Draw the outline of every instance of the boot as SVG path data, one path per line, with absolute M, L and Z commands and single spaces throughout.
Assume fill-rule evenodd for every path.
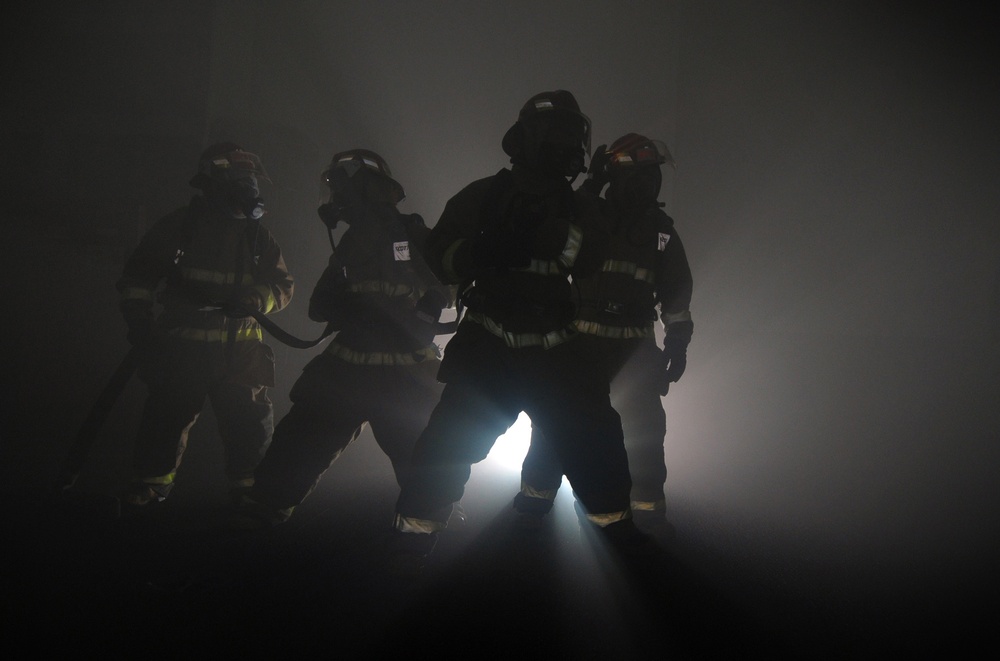
M 294 507 L 284 508 L 278 508 L 270 506 L 253 499 L 248 490 L 240 494 L 233 513 L 229 519 L 228 524 L 231 529 L 236 530 L 251 531 L 272 528 L 287 521 L 293 513 Z
M 424 572 L 429 557 L 436 545 L 439 533 L 435 532 L 429 533 L 401 532 L 393 529 L 386 546 L 386 571 L 396 577 L 406 580 L 411 580 L 417 578 Z
M 553 502 L 548 499 L 526 496 L 523 492 L 517 494 L 513 500 L 512 507 L 516 511 L 515 528 L 528 532 L 538 531 L 542 528 L 545 517 L 551 510 Z
M 121 499 L 121 503 L 127 507 L 134 508 L 143 508 L 152 504 L 161 502 L 166 499 L 173 487 L 173 483 L 167 484 L 157 484 L 140 481 L 135 481 L 126 490 Z

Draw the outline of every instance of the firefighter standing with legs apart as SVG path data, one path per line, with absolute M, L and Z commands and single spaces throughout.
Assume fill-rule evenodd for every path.
M 665 415 L 660 398 L 685 371 L 687 348 L 694 330 L 689 308 L 692 292 L 692 279 L 686 253 L 672 221 L 657 201 L 662 182 L 661 165 L 674 163 L 664 143 L 631 133 L 616 140 L 609 149 L 597 148 L 584 186 L 597 195 L 610 182 L 600 206 L 614 226 L 609 253 L 599 273 L 576 281 L 581 297 L 574 325 L 591 351 L 603 361 L 611 383 L 611 399 L 622 420 L 633 485 L 631 505 L 635 522 L 651 531 L 666 533 L 664 485 L 667 474 L 664 458 Z M 563 475 L 557 455 L 540 428 L 534 425 L 530 448 L 522 468 L 522 489 L 513 502 L 523 528 L 536 528 L 551 507 Z M 658 316 L 666 330 L 662 351 L 657 345 L 653 327 Z
M 574 278 L 593 273 L 603 263 L 607 232 L 593 195 L 572 190 L 571 180 L 586 170 L 583 163 L 589 150 L 590 124 L 571 93 L 558 89 L 531 97 L 502 141 L 503 150 L 511 157 L 512 168 L 472 183 L 450 199 L 427 241 L 428 262 L 445 284 L 463 284 L 461 300 L 467 310 L 445 352 L 438 378 L 445 384 L 440 401 L 415 446 L 413 468 L 402 489 L 388 549 L 389 570 L 404 574 L 419 573 L 447 521 L 452 503 L 460 501 L 473 464 L 485 458 L 494 443 L 523 411 L 545 432 L 590 521 L 622 549 L 649 543 L 632 524 L 629 505 L 630 481 L 619 416 L 611 406 L 608 381 L 591 356 L 577 349 L 570 275 Z
M 292 297 L 293 284 L 276 241 L 260 221 L 264 211 L 257 180 L 267 176 L 257 156 L 232 143 L 220 143 L 207 148 L 199 157 L 198 172 L 190 184 L 201 191 L 187 206 L 159 220 L 142 239 L 126 263 L 117 287 L 121 294 L 121 310 L 128 327 L 128 340 L 139 353 L 139 376 L 149 387 L 134 452 L 135 480 L 123 497 L 123 504 L 137 509 L 162 500 L 170 493 L 191 430 L 208 398 L 212 405 L 225 451 L 225 467 L 234 496 L 251 484 L 254 471 L 272 436 L 273 412 L 266 388 L 274 386 L 274 356 L 263 340 L 261 328 L 247 311 L 275 312 L 285 307 Z M 154 309 L 157 302 L 163 306 L 158 318 Z
M 380 447 L 390 459 L 398 483 L 405 479 L 412 447 L 439 398 L 442 386 L 436 381 L 440 351 L 434 343 L 441 311 L 451 304 L 451 290 L 441 285 L 423 260 L 420 249 L 428 231 L 419 214 L 402 214 L 395 207 L 404 197 L 404 190 L 392 177 L 387 163 L 376 153 L 361 148 L 336 154 L 323 176 L 331 198 L 318 211 L 330 231 L 341 221 L 348 225 L 310 299 L 309 317 L 330 324 L 338 332 L 325 351 L 306 366 L 289 394 L 293 405 L 277 426 L 272 443 L 232 524 L 236 527 L 253 528 L 282 523 L 313 490 L 324 473 L 368 423 Z

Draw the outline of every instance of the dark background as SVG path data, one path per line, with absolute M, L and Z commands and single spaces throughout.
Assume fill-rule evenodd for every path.
M 45 491 L 78 426 L 127 347 L 114 287 L 125 258 L 150 223 L 188 200 L 197 155 L 207 143 L 229 138 L 260 155 L 274 183 L 263 188 L 270 225 L 297 280 L 296 299 L 274 319 L 304 338 L 321 330 L 306 317 L 307 300 L 330 250 L 318 217 L 319 174 L 335 151 L 362 146 L 384 155 L 408 194 L 400 210 L 421 213 L 432 226 L 452 193 L 507 164 L 499 142 L 526 98 L 542 90 L 569 88 L 593 121 L 595 146 L 633 131 L 666 141 L 678 163 L 661 196 L 685 243 L 693 271 L 695 332 L 687 372 L 667 398 L 668 504 L 678 532 L 673 552 L 690 579 L 679 594 L 715 594 L 742 613 L 711 627 L 714 597 L 690 621 L 689 649 L 717 645 L 742 622 L 769 622 L 778 637 L 820 652 L 946 647 L 976 639 L 997 601 L 1000 338 L 1000 256 L 996 25 L 975 2 L 927 8 L 896 2 L 361 2 L 230 2 L 13 2 L 3 9 L 2 183 L 5 291 L 2 340 L 5 381 L 0 476 L 12 510 L 27 511 L 16 495 Z M 367 543 L 363 531 L 387 527 L 396 488 L 386 461 L 365 433 L 303 507 L 301 525 L 267 557 L 338 539 L 354 554 Z M 132 382 L 113 412 L 78 487 L 84 492 L 113 493 L 128 476 L 128 456 L 144 392 Z M 207 410 L 180 474 L 174 508 L 225 500 L 218 441 Z M 517 476 L 482 465 L 468 486 L 473 520 L 488 521 L 517 488 Z M 278 358 L 277 417 L 288 411 L 287 391 L 312 354 L 272 343 Z M 69 595 L 46 582 L 49 599 L 69 605 Z M 14 526 L 9 546 L 38 536 Z M 29 580 L 11 594 L 27 600 L 34 591 Z M 474 609 L 477 592 L 457 596 Z M 66 560 L 59 581 L 76 570 Z

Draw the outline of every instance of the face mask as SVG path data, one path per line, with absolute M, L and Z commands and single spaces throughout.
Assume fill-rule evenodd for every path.
M 258 220 L 264 215 L 263 200 L 259 196 L 259 187 L 255 176 L 251 174 L 230 182 L 230 188 L 231 206 L 240 212 L 247 218 Z
M 562 144 L 544 142 L 539 146 L 538 157 L 538 168 L 547 175 L 562 177 L 575 176 L 586 171 L 584 164 L 585 151 L 579 147 L 573 147 Z
M 661 187 L 662 180 L 659 166 L 640 166 L 626 168 L 612 173 L 608 195 L 620 209 L 631 212 L 642 211 L 657 204 L 657 200 Z
M 328 228 L 334 229 L 339 222 L 354 224 L 361 218 L 363 199 L 358 190 L 358 182 L 354 180 L 361 176 L 358 168 L 354 162 L 348 162 L 341 166 L 334 168 L 327 173 L 325 181 L 329 191 L 329 201 L 321 205 L 317 210 L 319 216 Z
M 586 124 L 574 117 L 569 117 L 547 113 L 524 121 L 522 125 L 522 135 L 525 164 L 547 176 L 556 177 L 574 177 L 586 171 L 584 164 L 586 152 L 584 148 L 586 137 Z
M 215 207 L 232 218 L 237 219 L 247 218 L 256 220 L 263 216 L 264 212 L 263 201 L 260 197 L 256 179 L 253 175 L 244 175 L 237 179 L 220 180 L 214 177 L 205 189 L 205 194 Z

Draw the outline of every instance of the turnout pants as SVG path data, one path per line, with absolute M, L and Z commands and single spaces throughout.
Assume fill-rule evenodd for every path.
M 204 347 L 196 350 L 172 351 L 153 365 L 140 365 L 140 376 L 146 382 L 148 389 L 136 442 L 133 465 L 137 478 L 148 483 L 170 484 L 186 449 L 190 431 L 200 415 L 207 400 L 211 403 L 224 449 L 226 472 L 233 486 L 244 485 L 250 480 L 271 438 L 273 427 L 273 408 L 265 386 L 244 384 L 229 379 L 225 366 L 225 357 L 221 351 Z
M 461 499 L 473 465 L 486 457 L 498 437 L 505 432 L 523 410 L 546 435 L 554 453 L 592 521 L 604 526 L 629 517 L 630 480 L 619 415 L 611 405 L 606 375 L 585 353 L 575 349 L 575 338 L 547 350 L 540 347 L 513 349 L 479 326 L 466 321 L 448 345 L 441 375 L 446 384 L 440 400 L 415 447 L 412 470 L 402 489 L 397 504 L 396 528 L 404 532 L 430 532 L 444 528 L 453 503 Z
M 631 500 L 633 509 L 661 509 L 664 505 L 664 486 L 667 474 L 664 456 L 664 438 L 666 431 L 665 413 L 658 392 L 662 358 L 653 338 L 646 338 L 636 342 L 596 339 L 592 341 L 587 341 L 594 346 L 594 350 L 607 359 L 609 372 L 614 375 L 611 384 L 611 402 L 621 417 L 632 482 Z M 541 428 L 533 424 L 531 444 L 522 467 L 522 495 L 550 501 L 544 504 L 539 503 L 540 509 L 547 511 L 561 483 L 563 472 L 556 450 L 548 443 Z
M 377 443 L 390 460 L 398 483 L 405 481 L 413 446 L 440 396 L 442 387 L 436 380 L 439 360 L 429 360 L 411 365 L 357 365 L 326 355 L 320 355 L 307 365 L 289 394 L 293 405 L 277 426 L 272 443 L 255 474 L 255 483 L 250 495 L 256 501 L 278 509 L 291 508 L 301 503 L 316 486 L 324 473 L 341 454 L 363 431 L 365 424 L 369 424 Z

